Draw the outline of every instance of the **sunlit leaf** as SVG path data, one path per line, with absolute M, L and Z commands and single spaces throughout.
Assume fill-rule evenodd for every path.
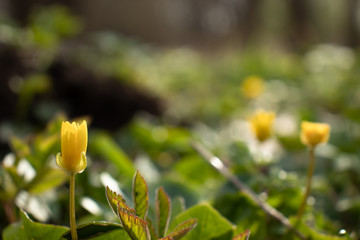
M 134 176 L 133 183 L 133 198 L 136 215 L 142 219 L 146 220 L 146 217 L 148 209 L 148 188 L 146 183 L 144 179 L 140 174 L 138 170 Z
M 190 219 L 178 225 L 169 235 L 171 237 L 175 240 L 182 238 L 184 236 L 195 227 L 196 227 L 197 223 L 197 220 L 195 219 Z
M 169 225 L 171 212 L 171 202 L 169 197 L 163 188 L 164 187 L 160 187 L 157 189 L 156 196 L 156 214 L 158 226 L 158 235 L 159 237 L 163 237 L 166 233 Z
M 119 205 L 124 208 L 125 207 L 126 207 L 125 201 L 121 195 L 109 189 L 109 187 L 106 187 L 106 194 L 107 200 L 109 204 L 115 215 L 117 215 L 118 205 Z
M 174 240 L 172 237 L 168 236 L 160 239 L 158 240 Z
M 125 205 L 123 208 L 119 202 L 118 207 L 118 217 L 120 220 L 124 228 L 131 238 L 133 240 L 151 240 L 149 231 L 148 227 L 148 223 L 135 215 L 135 211 L 129 207 Z
M 250 235 L 250 230 L 247 230 L 243 233 L 241 233 L 235 236 L 232 240 L 248 240 Z

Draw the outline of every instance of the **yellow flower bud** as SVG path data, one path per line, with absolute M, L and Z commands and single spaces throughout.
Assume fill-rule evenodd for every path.
M 56 161 L 58 166 L 67 171 L 73 173 L 81 173 L 85 169 L 87 165 L 86 154 L 88 138 L 87 125 L 86 121 L 83 121 L 81 124 L 74 122 L 71 123 L 67 121 L 62 123 L 61 132 L 61 155 L 59 152 L 56 157 Z
M 264 141 L 270 137 L 272 133 L 272 128 L 273 122 L 275 118 L 275 113 L 270 111 L 269 112 L 262 110 L 258 110 L 249 120 L 250 125 L 251 129 L 255 136 L 260 142 Z
M 262 94 L 264 90 L 265 86 L 263 79 L 257 76 L 248 76 L 248 77 L 244 79 L 241 85 L 241 87 L 240 89 L 243 95 L 247 98 L 251 99 L 256 98 Z
M 304 120 L 301 124 L 301 136 L 300 136 L 302 143 L 308 146 L 314 147 L 318 144 L 321 143 L 325 143 L 328 141 L 330 133 L 330 127 L 328 124 L 322 123 L 317 123 L 305 121 Z

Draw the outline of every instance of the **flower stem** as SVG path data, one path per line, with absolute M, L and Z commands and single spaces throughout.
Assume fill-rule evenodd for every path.
M 307 181 L 305 194 L 302 200 L 301 204 L 297 213 L 297 223 L 294 225 L 296 226 L 299 224 L 306 207 L 307 199 L 308 198 L 310 194 L 312 178 L 314 170 L 315 160 L 314 147 L 310 147 L 309 152 L 309 157 L 310 163 L 309 161 L 309 166 L 307 174 Z
M 71 173 L 70 178 L 70 225 L 72 240 L 76 240 L 78 239 L 77 235 L 76 226 L 75 207 L 75 174 L 77 173 Z

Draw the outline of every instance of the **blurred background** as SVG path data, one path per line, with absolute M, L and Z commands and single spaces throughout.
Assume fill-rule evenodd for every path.
M 360 5 L 359 0 L 291 0 L 285 1 L 263 0 L 106 0 L 100 1 L 0 0 L 0 98 L 1 216 L 1 230 L 17 219 L 19 207 L 25 209 L 35 220 L 59 224 L 67 224 L 67 176 L 60 173 L 55 164 L 54 155 L 60 150 L 59 133 L 62 119 L 87 119 L 89 123 L 89 161 L 87 170 L 78 176 L 77 197 L 79 222 L 94 220 L 115 220 L 104 196 L 104 187 L 109 185 L 129 196 L 134 169 L 139 169 L 147 180 L 152 194 L 157 186 L 163 185 L 172 197 L 183 196 L 187 207 L 206 200 L 241 231 L 250 228 L 254 239 L 276 239 L 284 233 L 284 228 L 272 220 L 213 169 L 190 147 L 189 141 L 195 139 L 225 160 L 234 173 L 272 205 L 288 216 L 295 215 L 301 200 L 307 166 L 307 154 L 299 139 L 299 125 L 302 120 L 325 122 L 332 125 L 330 143 L 319 148 L 310 207 L 305 218 L 314 231 L 336 235 L 350 233 L 354 240 L 360 234 L 360 110 L 360 59 L 359 55 Z M 258 108 L 274 111 L 277 115 L 274 125 L 274 136 L 264 143 L 258 143 L 249 130 L 247 119 Z
M 187 45 L 202 48 L 223 48 L 227 46 L 244 47 L 251 45 L 272 43 L 287 49 L 303 50 L 310 44 L 328 42 L 342 44 L 353 47 L 358 46 L 359 26 L 359 18 L 358 14 L 359 4 L 357 0 L 335 1 L 337 0 L 303 1 L 292 0 L 280 2 L 275 2 L 271 0 L 257 0 L 253 1 L 245 0 L 219 0 L 215 1 L 193 0 L 180 1 L 176 0 L 167 1 L 159 0 L 150 2 L 146 1 L 133 1 L 127 0 L 117 1 L 107 0 L 100 3 L 86 0 L 71 1 L 37 0 L 24 2 L 19 0 L 11 1 L 1 0 L 2 15 L 11 18 L 23 27 L 30 22 L 35 10 L 39 8 L 56 4 L 64 5 L 80 18 L 83 25 L 83 33 L 97 31 L 110 31 L 132 37 L 141 41 L 159 45 L 172 46 Z

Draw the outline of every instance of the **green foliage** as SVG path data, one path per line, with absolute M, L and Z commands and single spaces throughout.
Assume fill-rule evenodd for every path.
M 134 199 L 135 210 L 127 206 L 122 196 L 112 191 L 107 186 L 106 191 L 106 195 L 110 206 L 114 211 L 116 206 L 118 207 L 116 213 L 124 229 L 132 240 L 169 239 L 174 239 L 172 240 L 180 239 L 196 226 L 198 220 L 192 219 L 180 223 L 167 237 L 162 237 L 168 232 L 167 229 L 170 221 L 171 201 L 169 197 L 162 187 L 158 188 L 156 195 L 156 217 L 158 229 L 156 231 L 150 218 L 146 218 L 146 214 L 148 209 L 148 188 L 144 179 L 140 174 L 138 170 L 134 177 L 132 190 Z
M 169 235 L 173 240 L 181 239 L 183 237 L 190 231 L 194 228 L 195 228 L 197 224 L 197 220 L 195 219 L 189 219 L 191 220 L 183 221 L 185 222 L 179 224 Z
M 248 240 L 250 235 L 250 232 L 251 231 L 247 230 L 243 233 L 239 234 L 235 236 L 232 240 Z
M 63 226 L 58 226 L 47 224 L 38 223 L 31 220 L 25 212 L 21 211 L 20 216 L 21 214 L 21 221 L 13 224 L 6 228 L 6 229 L 3 233 L 3 240 L 14 240 L 18 239 L 27 240 L 36 239 L 40 240 L 53 239 L 60 239 L 63 234 L 69 229 Z
M 163 237 L 167 231 L 169 224 L 170 220 L 171 204 L 169 196 L 166 194 L 165 190 L 161 187 L 157 189 L 156 194 L 156 215 L 158 226 L 158 235 L 159 237 Z
M 132 240 L 150 240 L 150 234 L 148 229 L 147 222 L 136 216 L 134 210 L 129 208 L 128 206 L 122 207 L 118 203 L 118 217 L 123 227 L 126 231 Z
M 102 222 L 98 221 L 100 222 L 90 222 L 85 224 L 79 225 L 77 227 L 78 238 L 81 239 L 92 239 L 100 236 L 104 237 L 108 237 L 109 233 L 111 234 L 114 231 L 125 232 L 121 225 L 115 223 L 107 222 Z M 61 237 L 70 240 L 72 239 L 70 230 L 69 230 Z
M 48 167 L 44 167 L 36 174 L 35 178 L 28 183 L 24 186 L 24 190 L 27 190 L 29 193 L 34 194 L 39 194 L 44 192 L 55 187 L 59 186 L 64 183 L 68 179 L 68 175 L 63 171 L 59 169 L 55 169 Z
M 200 204 L 189 209 L 178 215 L 172 222 L 170 227 L 170 231 L 174 231 L 178 225 L 190 218 L 197 219 L 197 226 L 182 239 L 202 239 L 206 240 L 215 239 L 230 239 L 233 234 L 233 228 L 232 224 L 217 212 L 214 208 L 209 205 L 205 204 Z
M 64 7 L 53 6 L 34 11 L 27 26 L 21 27 L 1 21 L 0 26 L 1 42 L 15 48 L 26 63 L 26 71 L 20 70 L 9 83 L 12 93 L 17 97 L 16 120 L 0 121 L 0 140 L 12 150 L 2 150 L 3 159 L 0 168 L 1 231 L 3 239 L 55 239 L 63 235 L 69 239 L 68 228 L 60 226 L 67 223 L 68 197 L 67 175 L 55 166 L 54 156 L 60 151 L 59 133 L 63 116 L 53 116 L 67 107 L 47 99 L 49 91 L 54 91 L 47 70 L 57 56 L 72 59 L 103 75 L 114 76 L 143 91 L 149 91 L 162 98 L 168 107 L 161 118 L 139 114 L 128 125 L 115 132 L 96 130 L 89 125 L 88 169 L 77 177 L 76 196 L 76 209 L 79 222 L 78 232 L 80 237 L 98 239 L 227 239 L 248 238 L 247 229 L 251 230 L 251 239 L 294 239 L 293 235 L 281 224 L 270 217 L 244 194 L 239 192 L 228 180 L 204 161 L 188 144 L 193 139 L 199 141 L 223 160 L 230 170 L 260 197 L 291 220 L 296 213 L 303 193 L 307 165 L 305 148 L 299 140 L 299 126 L 302 119 L 330 123 L 332 130 L 329 144 L 317 148 L 314 181 L 309 202 L 299 229 L 308 239 L 359 239 L 360 212 L 359 199 L 360 194 L 359 133 L 360 113 L 359 82 L 360 56 L 357 51 L 340 45 L 327 44 L 313 45 L 302 53 L 258 47 L 206 55 L 184 48 L 152 48 L 111 33 L 84 34 L 87 43 L 76 40 L 76 48 L 71 41 L 81 30 L 80 20 Z M 277 112 L 273 138 L 262 144 L 255 144 L 245 119 L 258 107 Z M 264 92 L 255 99 L 248 99 L 241 90 L 242 82 L 250 75 L 260 76 L 264 83 Z M 25 120 L 30 107 L 35 109 L 34 117 L 42 123 L 49 122 L 46 127 Z M 105 199 L 102 190 L 110 182 L 119 188 L 121 195 L 107 188 Z M 42 222 L 50 222 L 55 225 L 32 222 L 20 208 L 24 208 L 32 218 Z M 132 196 L 134 211 L 126 204 Z M 36 212 L 45 212 L 46 218 L 41 218 Z M 118 217 L 122 225 L 112 223 Z M 143 178 L 136 169 L 143 173 Z
M 100 133 L 94 133 L 94 136 L 90 139 L 89 146 L 93 150 L 94 154 L 102 156 L 111 162 L 117 167 L 119 172 L 127 177 L 132 177 L 135 171 L 133 164 L 131 161 L 119 146 L 115 143 L 113 139 L 106 134 Z
M 144 179 L 140 174 L 138 170 L 135 174 L 133 182 L 133 199 L 135 207 L 136 215 L 140 217 L 141 219 L 146 220 L 147 213 L 148 207 L 148 188 L 146 183 Z
M 68 9 L 61 6 L 53 6 L 49 8 L 39 8 L 32 14 L 31 19 L 30 27 L 32 35 L 33 41 L 37 44 L 42 47 L 49 47 L 49 48 L 57 46 L 63 38 L 68 38 L 73 36 L 80 32 L 81 26 L 79 19 L 72 14 L 70 12 Z
M 118 205 L 119 206 L 123 208 L 126 208 L 125 199 L 124 201 L 123 197 L 115 192 L 111 191 L 107 186 L 106 190 L 106 194 L 107 200 L 110 206 L 114 213 L 115 214 L 117 214 L 118 209 Z

